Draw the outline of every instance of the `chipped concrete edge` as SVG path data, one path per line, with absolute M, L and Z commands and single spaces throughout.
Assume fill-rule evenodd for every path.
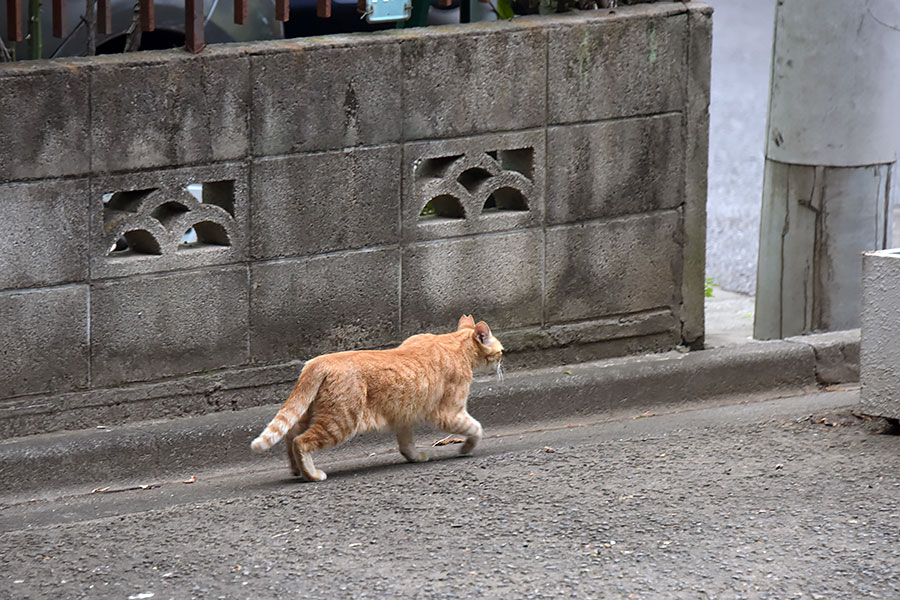
M 469 410 L 487 428 L 587 416 L 625 410 L 640 411 L 659 406 L 689 406 L 691 402 L 740 395 L 772 396 L 809 391 L 825 385 L 858 381 L 859 330 L 693 351 L 643 355 L 509 374 L 502 383 L 491 377 L 475 378 L 470 395 Z M 0 478 L 9 486 L 3 495 L 28 493 L 77 485 L 88 489 L 115 481 L 151 478 L 283 459 L 281 451 L 258 456 L 250 452 L 249 443 L 273 416 L 278 407 L 274 405 L 170 420 L 129 424 L 118 427 L 53 433 L 9 440 L 0 443 Z
M 808 345 L 815 353 L 815 370 L 818 383 L 822 385 L 831 385 L 853 381 L 859 381 L 860 353 L 860 328 L 850 330 L 820 333 L 787 338 L 785 342 Z

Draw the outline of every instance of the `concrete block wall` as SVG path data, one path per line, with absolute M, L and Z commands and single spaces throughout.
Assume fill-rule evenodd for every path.
M 211 47 L 196 57 L 175 50 L 0 66 L 0 302 L 0 432 L 5 437 L 133 420 L 226 410 L 282 401 L 304 360 L 324 351 L 392 346 L 413 333 L 448 331 L 464 311 L 489 322 L 508 348 L 509 368 L 665 349 L 702 342 L 706 153 L 711 11 L 700 3 L 664 2 L 602 11 L 471 25 Z

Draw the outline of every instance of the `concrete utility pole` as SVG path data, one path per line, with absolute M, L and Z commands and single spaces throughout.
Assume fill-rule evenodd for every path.
M 890 203 L 899 174 L 896 167 L 900 138 L 900 2 L 893 0 L 778 0 L 776 10 L 757 281 L 754 336 L 759 339 L 773 339 L 815 331 L 859 328 L 861 288 L 861 252 L 885 248 L 890 239 Z

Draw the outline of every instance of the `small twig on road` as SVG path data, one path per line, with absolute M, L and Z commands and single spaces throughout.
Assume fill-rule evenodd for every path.
M 161 487 L 161 484 L 147 484 L 136 486 L 121 488 L 99 487 L 92 490 L 91 493 L 113 493 L 138 490 L 147 490 Z
M 465 441 L 460 438 L 453 438 L 453 433 L 439 440 L 435 441 L 432 445 L 432 447 L 442 446 L 445 445 L 462 443 Z

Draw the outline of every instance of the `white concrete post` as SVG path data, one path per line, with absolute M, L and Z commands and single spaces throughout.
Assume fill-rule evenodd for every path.
M 890 203 L 898 173 L 896 167 L 900 138 L 900 4 L 895 0 L 778 0 L 776 10 L 757 281 L 754 336 L 759 339 L 780 338 L 814 331 L 859 328 L 861 267 L 860 252 L 885 248 L 890 240 Z
M 900 348 L 900 337 L 897 332 L 900 319 L 900 249 L 864 253 L 862 258 L 863 284 L 863 304 L 861 328 L 860 353 L 861 410 L 867 414 L 878 415 L 893 419 L 900 419 Z

